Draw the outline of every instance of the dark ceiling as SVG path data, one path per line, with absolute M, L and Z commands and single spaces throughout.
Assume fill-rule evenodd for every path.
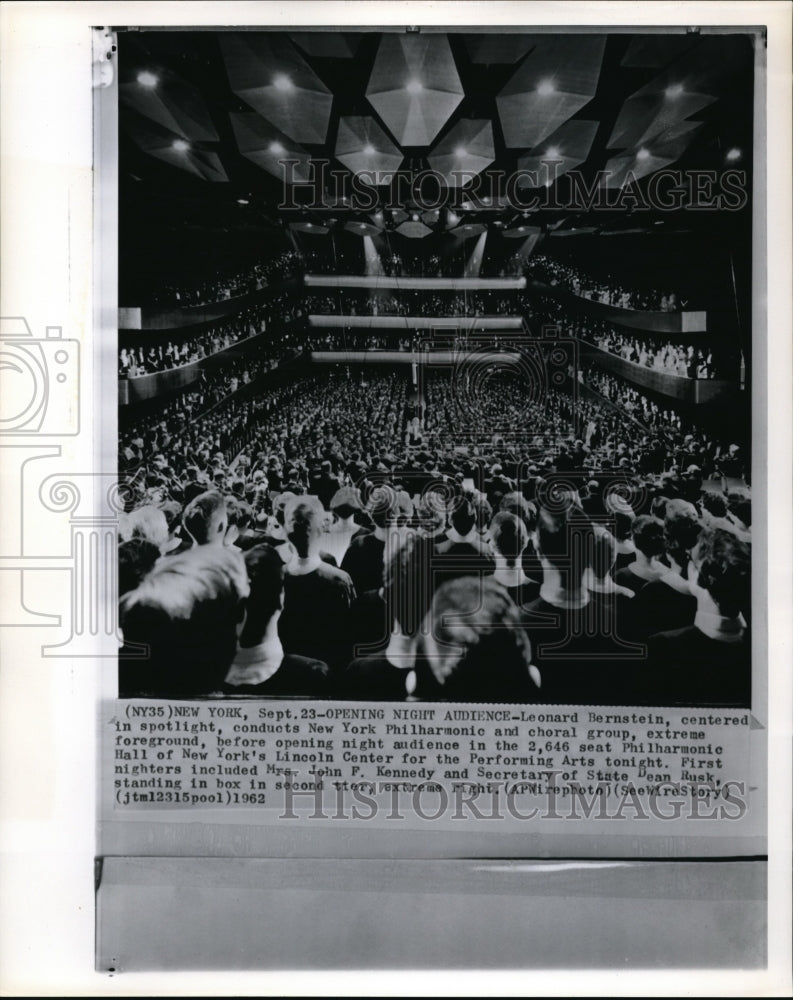
M 600 170 L 610 172 L 612 193 L 619 192 L 629 169 L 644 188 L 659 169 L 724 171 L 751 168 L 754 51 L 752 34 L 704 34 L 668 31 L 643 34 L 533 34 L 510 29 L 500 33 L 448 32 L 324 32 L 119 31 L 119 134 L 120 260 L 122 272 L 144 258 L 153 266 L 178 253 L 183 264 L 217 253 L 241 259 L 302 237 L 307 222 L 357 240 L 346 227 L 351 221 L 369 233 L 385 228 L 415 254 L 457 225 L 477 223 L 515 230 L 526 223 L 546 231 L 692 229 L 723 226 L 725 213 L 650 211 L 632 219 L 628 202 L 607 212 L 564 207 L 572 169 L 590 184 Z M 407 177 L 431 168 L 447 178 L 459 211 L 451 219 L 445 210 L 414 222 L 409 198 L 404 213 L 377 215 L 340 199 L 355 173 L 370 166 Z M 324 159 L 343 181 L 331 208 L 278 208 L 284 197 L 277 159 L 294 157 L 298 179 L 307 177 L 311 160 Z M 557 201 L 526 214 L 505 196 L 505 177 L 534 168 L 548 157 L 558 162 Z M 469 170 L 493 199 L 466 204 L 451 170 Z M 524 198 L 532 195 L 532 180 L 517 187 Z M 310 197 L 302 188 L 294 194 L 298 205 Z M 377 196 L 387 204 L 388 187 L 380 186 Z

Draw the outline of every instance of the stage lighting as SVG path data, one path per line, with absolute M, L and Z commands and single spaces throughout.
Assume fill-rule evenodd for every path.
M 665 93 L 667 97 L 673 99 L 678 97 L 682 95 L 684 88 L 682 84 L 678 83 L 670 86 L 666 89 Z
M 370 155 L 374 154 L 375 150 L 371 144 L 367 144 L 363 149 L 363 154 Z
M 740 149 L 735 146 L 727 151 L 725 159 L 730 162 L 735 162 L 741 159 L 742 153 Z
M 172 147 L 175 151 L 182 152 L 186 152 L 190 147 L 188 142 L 183 139 L 177 139 L 172 142 Z
M 247 205 L 249 204 L 249 200 L 245 198 L 238 198 L 236 202 L 240 205 Z
M 560 156 L 560 150 L 556 147 L 550 147 L 546 152 L 546 157 L 552 159 L 558 159 Z
M 552 94 L 556 91 L 555 85 L 551 79 L 545 79 L 540 81 L 537 87 L 537 93 L 544 97 Z
M 414 95 L 420 93 L 423 89 L 423 85 L 420 81 L 416 79 L 412 79 L 407 83 L 405 88 L 409 93 Z
M 290 78 L 284 74 L 277 74 L 273 79 L 273 84 L 277 90 L 284 92 L 290 91 L 294 89 L 294 85 Z
M 159 82 L 158 76 L 149 71 L 141 71 L 137 77 L 137 82 L 147 88 L 155 88 Z
M 643 147 L 637 151 L 636 156 L 636 160 L 646 160 L 650 155 L 650 151 Z
M 271 142 L 268 148 L 271 153 L 280 154 L 285 152 L 284 146 L 278 141 L 273 141 L 275 142 Z
M 467 156 L 467 151 L 463 146 L 459 146 L 454 149 L 455 156 L 459 157 L 463 157 Z

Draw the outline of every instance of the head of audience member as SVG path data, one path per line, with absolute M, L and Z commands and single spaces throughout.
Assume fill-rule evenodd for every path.
M 321 540 L 325 525 L 326 513 L 320 502 L 315 497 L 301 496 L 291 499 L 284 510 L 284 524 L 287 538 L 294 548 L 298 562 L 302 564 L 320 562 Z
M 663 555 L 665 550 L 664 541 L 664 523 L 659 519 L 649 515 L 642 515 L 633 522 L 632 535 L 637 561 L 645 565 L 649 564 Z
M 529 540 L 529 535 L 525 524 L 521 518 L 512 513 L 502 510 L 494 516 L 489 532 L 491 549 L 496 560 L 497 568 L 504 567 L 512 569 L 517 567 Z
M 220 546 L 225 543 L 228 529 L 228 521 L 226 501 L 222 493 L 214 490 L 209 490 L 194 498 L 186 507 L 183 514 L 183 526 L 195 546 L 203 546 L 207 545 Z
M 727 500 L 723 493 L 712 490 L 707 490 L 702 493 L 701 502 L 703 511 L 710 515 L 710 519 L 721 519 L 725 518 L 728 512 Z
M 630 541 L 632 537 L 632 527 L 635 520 L 635 515 L 632 509 L 624 504 L 615 504 L 613 507 L 614 529 L 614 537 L 618 543 L 624 543 Z
M 513 514 L 520 518 L 526 528 L 528 533 L 530 534 L 536 529 L 537 513 L 536 505 L 532 502 L 527 500 L 520 492 L 510 492 L 503 497 L 499 505 L 501 511 Z
M 407 532 L 400 544 L 393 546 L 384 562 L 383 581 L 383 597 L 391 630 L 391 636 L 386 654 L 388 659 L 396 665 L 411 668 L 414 664 L 417 635 L 430 605 L 432 594 L 431 562 L 433 551 L 431 543 L 412 530 Z
M 354 526 L 354 517 L 362 508 L 358 492 L 354 487 L 347 486 L 339 489 L 333 496 L 330 502 L 330 510 L 339 523 Z
M 134 539 L 144 540 L 155 546 L 162 555 L 179 545 L 179 540 L 171 538 L 168 522 L 165 512 L 158 506 L 147 504 L 136 508 L 128 513 L 121 514 L 119 518 L 119 534 L 121 541 L 130 541 Z
M 533 539 L 543 570 L 543 587 L 558 590 L 561 603 L 575 600 L 585 594 L 583 579 L 588 563 L 593 528 L 591 520 L 578 508 L 571 504 L 567 504 L 554 511 L 542 506 L 538 513 L 537 527 Z
M 751 497 L 747 492 L 740 490 L 728 491 L 727 499 L 730 514 L 739 522 L 739 526 L 749 533 L 752 521 L 751 504 Z
M 449 519 L 451 527 L 460 539 L 465 539 L 474 532 L 476 525 L 476 512 L 473 500 L 470 496 L 463 494 L 456 496 L 449 504 Z
M 118 565 L 119 597 L 135 589 L 151 570 L 161 555 L 160 550 L 157 546 L 141 537 L 134 537 L 130 540 L 120 543 L 118 551 Z
M 418 651 L 429 665 L 435 683 L 426 695 L 441 700 L 459 700 L 503 702 L 530 700 L 539 690 L 539 672 L 531 666 L 531 647 L 517 608 L 505 589 L 492 578 L 461 577 L 442 584 L 434 594 L 430 610 L 419 634 Z
M 488 500 L 483 494 L 479 494 L 474 501 L 474 507 L 476 518 L 476 529 L 480 536 L 487 535 L 492 518 L 492 508 Z
M 268 639 L 277 637 L 277 624 L 283 605 L 284 577 L 284 564 L 278 552 L 268 544 L 262 543 L 250 549 L 244 556 L 250 590 L 246 603 L 244 624 L 239 637 L 239 645 L 244 648 L 250 648 L 259 645 Z
M 419 529 L 422 535 L 429 538 L 437 537 L 442 534 L 446 526 L 446 502 L 444 496 L 436 490 L 428 490 L 420 499 L 418 511 Z
M 748 611 L 750 603 L 751 550 L 748 543 L 729 530 L 716 527 L 703 529 L 696 544 L 693 548 L 687 570 L 690 590 L 698 600 L 698 610 L 730 619 L 738 618 L 743 611 Z
M 617 542 L 611 532 L 600 526 L 594 526 L 591 546 L 590 563 L 586 576 L 588 588 L 592 591 L 599 592 L 610 589 L 613 585 L 611 574 L 616 562 L 617 552 Z
M 220 546 L 202 545 L 158 561 L 137 587 L 123 596 L 120 605 L 121 622 L 126 646 L 148 646 L 148 655 L 139 662 L 141 677 L 147 677 L 162 696 L 190 696 L 206 694 L 219 688 L 236 652 L 237 630 L 249 589 L 243 558 L 237 550 Z
M 674 570 L 682 576 L 686 574 L 690 553 L 697 541 L 701 528 L 696 509 L 690 502 L 680 499 L 674 499 L 667 502 L 664 523 L 664 534 L 665 552 Z
M 662 521 L 662 523 L 665 517 L 667 504 L 669 503 L 669 498 L 664 495 L 658 495 L 653 498 L 651 502 L 650 515 Z

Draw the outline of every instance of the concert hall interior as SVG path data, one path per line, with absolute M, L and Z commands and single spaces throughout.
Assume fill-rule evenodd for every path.
M 120 695 L 166 697 L 236 696 L 630 705 L 750 705 L 753 36 L 721 30 L 625 32 L 460 31 L 424 28 L 404 31 L 119 31 L 118 458 L 125 508 L 119 529 Z

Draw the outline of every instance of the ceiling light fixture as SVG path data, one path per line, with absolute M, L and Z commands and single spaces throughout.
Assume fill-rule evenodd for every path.
M 413 79 L 407 82 L 405 89 L 407 90 L 407 92 L 414 95 L 420 93 L 423 89 L 423 85 L 420 80 Z
M 734 162 L 740 160 L 742 156 L 742 153 L 740 149 L 735 146 L 727 151 L 725 158 L 730 162 Z
M 454 152 L 457 157 L 463 157 L 467 156 L 467 150 L 461 146 L 456 147 Z
M 277 74 L 273 79 L 273 86 L 278 90 L 284 92 L 290 91 L 294 89 L 294 85 L 291 79 L 284 74 Z
M 684 88 L 682 84 L 678 83 L 666 88 L 665 93 L 668 98 L 674 99 L 679 97 L 684 93 Z
M 363 154 L 370 155 L 374 154 L 375 150 L 371 143 L 368 143 L 363 149 Z
M 636 160 L 647 160 L 650 156 L 650 151 L 643 147 L 637 151 L 636 156 Z
M 556 89 L 554 82 L 550 79 L 545 79 L 540 81 L 537 87 L 537 93 L 544 97 L 555 93 Z
M 188 142 L 183 139 L 177 139 L 172 142 L 172 147 L 175 151 L 182 152 L 186 152 L 190 147 Z
M 270 143 L 268 148 L 271 153 L 277 154 L 281 154 L 285 152 L 284 146 L 280 142 L 276 141 Z
M 549 147 L 546 152 L 546 156 L 551 159 L 557 159 L 561 156 L 558 147 Z
M 141 71 L 137 77 L 137 82 L 147 88 L 155 88 L 159 82 L 158 76 L 149 71 Z

